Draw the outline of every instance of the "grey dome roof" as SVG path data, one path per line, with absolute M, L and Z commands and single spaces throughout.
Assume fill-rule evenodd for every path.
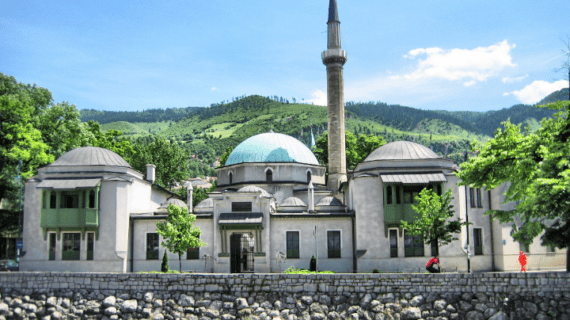
M 132 168 L 129 163 L 124 160 L 120 155 L 110 150 L 104 148 L 88 146 L 89 147 L 82 147 L 74 149 L 64 154 L 48 166 L 111 166 Z
M 165 202 L 161 203 L 160 209 L 161 208 L 167 208 L 169 204 L 171 204 L 182 207 L 187 207 L 187 205 L 184 201 L 174 198 L 170 198 L 172 199 L 169 199 Z
M 213 208 L 213 199 L 211 198 L 207 198 L 203 200 L 194 208 Z
M 230 154 L 225 164 L 227 166 L 241 163 L 270 162 L 285 162 L 302 163 L 315 165 L 319 164 L 315 156 L 308 147 L 295 138 L 284 134 L 278 133 L 270 132 L 256 135 L 249 138 L 238 145 Z
M 296 197 L 289 197 L 281 202 L 279 205 L 281 207 L 285 206 L 292 207 L 306 207 L 307 205 L 300 199 Z
M 265 190 L 259 187 L 253 185 L 249 185 L 241 188 L 236 192 L 261 192 L 261 196 L 264 197 L 273 197 L 272 195 Z
M 389 160 L 409 160 L 432 159 L 436 159 L 443 158 L 430 149 L 418 143 L 407 141 L 395 141 L 380 147 L 373 151 L 364 161 Z
M 327 197 L 325 197 L 319 200 L 319 202 L 315 205 L 318 206 L 343 206 L 343 204 L 337 199 L 331 196 Z

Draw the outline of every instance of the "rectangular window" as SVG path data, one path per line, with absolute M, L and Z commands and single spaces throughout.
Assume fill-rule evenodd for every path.
M 397 257 L 398 257 L 398 249 L 397 234 L 397 230 L 390 230 L 390 253 L 392 258 Z
M 396 199 L 396 204 L 401 204 L 401 200 L 400 187 L 398 186 L 395 187 Z
M 328 258 L 341 258 L 341 240 L 340 231 L 327 231 L 327 238 Z
M 42 209 L 47 209 L 47 200 L 48 202 L 49 192 L 47 190 L 43 190 L 42 193 Z
M 62 260 L 80 260 L 80 239 L 81 233 L 64 233 L 64 236 L 62 252 Z
M 250 202 L 232 202 L 232 211 L 235 212 L 251 212 L 252 210 L 252 203 Z
M 438 256 L 439 254 L 439 250 L 438 243 L 439 242 L 435 241 L 431 243 L 431 256 Z
M 475 251 L 475 255 L 483 255 L 483 248 L 482 233 L 482 229 L 480 228 L 475 228 L 473 229 L 474 247 Z
M 60 207 L 63 208 L 79 208 L 79 199 L 78 194 L 73 194 L 65 192 L 62 192 L 61 197 L 62 203 L 61 201 Z
M 477 206 L 478 208 L 482 208 L 483 207 L 482 202 L 482 198 L 481 189 L 479 188 L 476 189 L 477 202 Z
M 187 251 L 187 260 L 195 260 L 200 259 L 200 247 L 195 247 L 193 248 L 189 248 Z
M 470 204 L 471 208 L 475 208 L 475 189 L 473 188 L 469 188 L 470 196 Z
M 56 233 L 50 233 L 49 236 L 49 260 L 55 260 L 56 244 Z
M 298 259 L 300 258 L 299 245 L 299 232 L 293 231 L 287 231 L 286 234 L 287 257 L 287 259 Z
M 159 237 L 157 233 L 147 233 L 147 242 L 146 259 L 149 260 L 158 260 L 159 250 Z
M 386 189 L 386 204 L 388 205 L 392 204 L 392 186 L 387 186 Z
M 50 209 L 56 209 L 57 199 L 57 194 L 55 192 L 51 192 L 50 195 Z
M 404 234 L 405 250 L 405 257 L 415 257 L 424 256 L 424 245 L 421 236 L 413 236 L 406 230 Z
M 519 241 L 520 251 L 524 251 L 522 252 L 527 253 L 531 252 L 529 250 L 529 244 L 524 244 L 520 242 Z
M 551 245 L 547 245 L 546 248 L 546 252 L 549 253 L 555 253 L 555 246 Z
M 411 204 L 416 203 L 415 199 L 423 189 L 425 187 L 417 186 L 415 187 L 404 187 L 404 203 L 407 204 Z
M 93 260 L 94 246 L 94 233 L 87 233 L 87 260 Z

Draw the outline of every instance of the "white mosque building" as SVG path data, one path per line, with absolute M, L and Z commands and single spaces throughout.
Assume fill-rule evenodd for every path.
M 328 48 L 321 56 L 327 68 L 329 133 L 329 163 L 327 168 L 319 163 L 310 149 L 293 137 L 275 132 L 263 133 L 246 139 L 233 150 L 224 166 L 218 169 L 218 189 L 192 209 L 191 192 L 185 202 L 173 193 L 154 183 L 155 165 L 148 164 L 145 178 L 118 155 L 110 150 L 94 147 L 77 148 L 68 152 L 51 164 L 38 169 L 38 174 L 26 181 L 25 189 L 23 240 L 24 246 L 20 266 L 21 271 L 133 272 L 159 270 L 164 250 L 155 223 L 165 221 L 168 203 L 185 206 L 197 217 L 195 225 L 202 230 L 201 240 L 208 245 L 201 248 L 192 248 L 183 256 L 182 269 L 187 271 L 224 273 L 281 272 L 287 267 L 308 268 L 312 255 L 318 259 L 318 269 L 339 272 L 397 272 L 422 271 L 430 256 L 438 252 L 442 266 L 448 270 L 467 271 L 517 270 L 519 249 L 528 255 L 528 270 L 564 269 L 566 251 L 542 246 L 537 241 L 525 247 L 511 239 L 511 225 L 500 223 L 484 213 L 491 209 L 509 210 L 514 204 L 503 204 L 505 189 L 484 190 L 458 186 L 457 165 L 419 144 L 402 140 L 389 143 L 375 150 L 351 172 L 346 172 L 342 67 L 346 61 L 346 53 L 341 49 L 340 30 L 336 0 L 329 0 Z M 472 223 L 457 235 L 458 240 L 442 247 L 430 247 L 414 240 L 401 226 L 401 220 L 413 221 L 415 214 L 411 207 L 417 194 L 426 186 L 440 193 L 452 188 L 455 217 Z M 172 268 L 178 267 L 178 255 L 168 253 Z

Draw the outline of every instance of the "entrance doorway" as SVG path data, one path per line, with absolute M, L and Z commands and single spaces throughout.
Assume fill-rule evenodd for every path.
M 248 234 L 235 233 L 230 236 L 230 273 L 254 273 L 254 241 L 253 237 Z

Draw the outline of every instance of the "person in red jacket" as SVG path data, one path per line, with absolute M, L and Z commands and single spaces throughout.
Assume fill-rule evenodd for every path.
M 523 252 L 524 251 L 520 251 L 519 256 L 519 262 L 521 265 L 521 272 L 526 272 L 527 257 L 526 256 Z
M 426 270 L 430 272 L 431 273 L 440 273 L 442 268 L 441 267 L 439 263 L 438 257 L 437 255 L 430 259 L 426 265 Z M 438 268 L 436 268 L 435 269 L 434 264 L 437 264 Z

